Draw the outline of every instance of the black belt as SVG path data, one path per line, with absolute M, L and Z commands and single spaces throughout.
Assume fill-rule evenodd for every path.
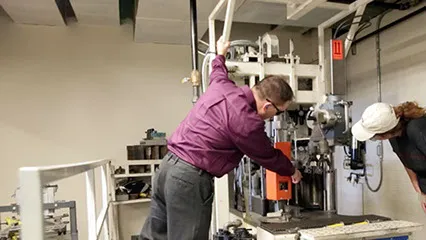
M 195 166 L 190 163 L 187 162 L 179 157 L 173 153 L 169 151 L 166 155 L 166 159 L 172 160 L 176 162 L 180 163 L 197 171 L 198 171 L 199 175 L 201 175 L 205 174 L 212 178 L 213 178 L 213 175 L 208 172 L 207 171 L 202 169 Z

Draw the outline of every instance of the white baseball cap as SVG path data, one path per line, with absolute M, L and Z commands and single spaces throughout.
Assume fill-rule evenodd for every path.
M 396 127 L 399 122 L 399 117 L 396 116 L 394 109 L 392 105 L 385 103 L 379 102 L 371 105 L 365 109 L 360 120 L 355 124 L 352 127 L 351 131 L 353 136 L 359 141 L 365 141 L 370 139 L 374 137 L 374 135 L 384 133 Z

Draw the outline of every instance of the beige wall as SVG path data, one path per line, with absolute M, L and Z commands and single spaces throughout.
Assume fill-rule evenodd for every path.
M 19 167 L 25 166 L 69 163 L 107 158 L 111 158 L 121 162 L 126 160 L 126 144 L 137 144 L 144 135 L 145 130 L 152 127 L 170 134 L 187 113 L 191 106 L 192 89 L 190 85 L 181 84 L 180 80 L 191 72 L 190 48 L 186 46 L 136 44 L 132 42 L 131 27 L 113 28 L 93 28 L 80 26 L 62 27 L 27 26 L 4 23 L 0 23 L 0 157 L 2 164 L 0 171 L 0 204 L 8 204 L 13 201 L 11 197 L 18 183 L 17 172 Z M 86 207 L 84 177 L 83 176 L 59 182 L 58 199 L 77 201 L 78 221 L 81 239 L 86 239 Z M 138 233 L 150 203 L 121 206 L 121 227 L 124 239 L 130 239 L 131 233 Z
M 426 106 L 426 96 L 424 92 L 426 75 L 426 29 L 423 25 L 426 21 L 426 14 L 421 14 L 386 31 L 381 34 L 382 62 L 382 101 L 394 104 L 415 100 L 419 102 L 422 106 Z M 400 219 L 418 222 L 426 224 L 425 214 L 421 208 L 407 174 L 399 160 L 392 150 L 389 143 L 385 140 L 384 145 L 385 150 L 384 157 L 384 175 L 383 184 L 379 192 L 373 194 L 364 186 L 364 212 L 378 214 Z M 375 38 L 373 37 L 357 45 L 357 55 L 349 56 L 348 63 L 349 98 L 354 101 L 353 110 L 353 117 L 355 121 L 359 119 L 363 110 L 370 104 L 377 101 L 377 82 L 375 52 Z M 372 187 L 376 187 L 379 181 L 378 157 L 376 155 L 376 142 L 367 142 L 367 160 L 369 164 L 373 164 L 371 183 Z M 422 231 L 415 235 L 415 239 L 423 239 L 426 234 L 426 228 Z

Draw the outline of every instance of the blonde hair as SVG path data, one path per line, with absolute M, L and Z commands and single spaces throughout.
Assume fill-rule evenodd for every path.
M 404 120 L 407 120 L 420 118 L 426 115 L 426 109 L 419 106 L 417 102 L 409 101 L 406 102 L 401 104 L 395 107 L 394 108 L 396 116 L 399 117 Z

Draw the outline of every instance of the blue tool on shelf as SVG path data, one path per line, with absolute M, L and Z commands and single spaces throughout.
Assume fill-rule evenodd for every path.
M 385 238 L 375 239 L 378 240 L 408 240 L 409 238 L 409 236 L 396 236 L 398 237 Z

